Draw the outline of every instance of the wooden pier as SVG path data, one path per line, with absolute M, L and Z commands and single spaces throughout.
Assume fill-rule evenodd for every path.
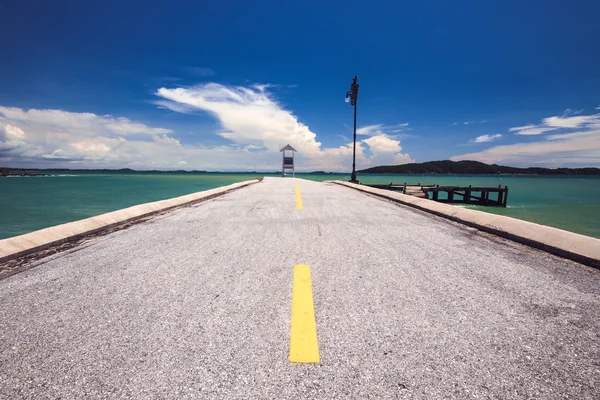
M 506 207 L 507 203 L 508 191 L 508 186 L 489 187 L 455 186 L 423 185 L 419 183 L 415 185 L 409 185 L 405 183 L 401 185 L 391 183 L 389 184 L 380 184 L 364 185 L 375 188 L 399 191 L 405 194 L 417 197 L 430 199 L 441 203 L 462 204 L 469 204 L 499 207 Z M 494 195 L 490 196 L 491 192 Z

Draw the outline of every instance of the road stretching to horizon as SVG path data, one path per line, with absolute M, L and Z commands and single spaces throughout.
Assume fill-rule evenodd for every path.
M 431 399 L 454 398 L 495 399 L 598 399 L 600 392 L 600 271 L 338 185 L 287 178 L 268 178 L 264 181 L 188 208 L 183 208 L 117 232 L 91 239 L 83 245 L 36 262 L 34 267 L 0 281 L 0 399 L 86 398 L 195 399 Z

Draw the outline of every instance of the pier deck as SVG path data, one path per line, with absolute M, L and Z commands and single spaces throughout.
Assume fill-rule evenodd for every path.
M 0 399 L 56 398 L 351 399 L 495 398 L 594 399 L 600 391 L 600 271 L 338 185 L 287 178 L 267 178 L 262 182 L 92 240 L 76 248 L 38 261 L 35 267 L 0 281 Z M 310 265 L 320 363 L 299 365 L 288 360 L 294 265 Z

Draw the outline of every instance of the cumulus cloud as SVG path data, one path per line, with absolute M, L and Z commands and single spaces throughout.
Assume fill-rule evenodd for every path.
M 511 128 L 510 131 L 514 131 L 519 135 L 537 135 L 551 131 L 556 131 L 551 135 L 546 135 L 539 141 L 498 146 L 476 153 L 465 154 L 451 157 L 453 161 L 466 160 L 474 160 L 489 163 L 501 163 L 509 165 L 524 166 L 536 165 L 557 167 L 558 166 L 572 166 L 576 167 L 593 166 L 600 166 L 600 114 L 570 116 L 566 115 L 543 118 L 541 125 L 529 125 Z
M 228 86 L 215 83 L 209 83 L 189 88 L 160 88 L 155 94 L 161 98 L 159 105 L 178 112 L 180 108 L 195 109 L 209 113 L 220 123 L 221 129 L 217 134 L 240 146 L 256 146 L 264 148 L 263 155 L 276 154 L 281 146 L 288 143 L 298 150 L 299 165 L 304 165 L 308 169 L 347 170 L 352 152 L 352 143 L 335 148 L 324 148 L 318 140 L 316 135 L 290 111 L 285 109 L 268 90 L 272 85 Z M 357 129 L 357 134 L 379 138 L 374 140 L 364 140 L 357 143 L 357 162 L 365 166 L 369 166 L 396 162 L 401 150 L 400 141 L 383 132 L 384 128 L 396 130 L 409 124 L 394 125 L 386 127 L 382 123 Z M 370 155 L 363 151 L 365 146 L 370 150 Z M 408 155 L 402 155 L 401 159 L 408 159 L 412 161 Z M 389 145 L 389 141 L 395 142 L 395 146 Z M 388 143 L 387 147 L 382 147 L 382 143 Z
M 291 112 L 283 108 L 269 93 L 269 84 L 246 87 L 233 87 L 215 84 L 207 84 L 192 88 L 158 89 L 159 105 L 179 112 L 210 113 L 219 123 L 220 127 L 214 133 L 228 140 L 228 144 L 218 146 L 184 143 L 174 137 L 175 132 L 168 128 L 151 126 L 120 116 L 102 115 L 55 110 L 24 109 L 0 106 L 0 164 L 17 167 L 114 168 L 128 167 L 138 169 L 171 169 L 176 168 L 218 170 L 253 170 L 276 171 L 280 166 L 280 147 L 288 143 L 298 149 L 298 170 L 312 170 L 349 171 L 351 164 L 353 145 L 348 143 L 338 147 L 323 147 L 315 134 Z M 401 153 L 400 140 L 382 132 L 376 132 L 365 140 L 357 142 L 357 164 L 360 168 L 383 164 L 413 162 L 409 155 Z
M 484 143 L 493 141 L 502 137 L 504 135 L 500 134 L 485 134 L 480 136 L 479 136 L 470 140 L 471 143 Z
M 238 146 L 205 146 L 198 144 L 183 144 L 178 140 L 170 136 L 171 130 L 149 126 L 124 118 L 117 118 L 86 113 L 73 113 L 60 110 L 24 110 L 13 108 L 0 107 L 0 114 L 3 118 L 0 122 L 0 165 L 16 167 L 33 168 L 55 167 L 64 168 L 115 168 L 128 167 L 136 169 L 179 169 L 183 165 L 188 169 L 231 170 L 267 170 L 274 168 L 267 158 L 256 155 L 249 151 Z
M 0 158 L 4 152 L 6 154 L 10 152 L 18 151 L 18 149 L 26 145 L 25 140 L 25 133 L 19 128 L 10 124 L 6 125 L 0 123 Z
M 23 167 L 40 167 L 48 165 L 48 162 L 64 162 L 59 166 L 67 166 L 63 163 L 73 163 L 75 167 L 87 166 L 117 167 L 128 165 L 154 165 L 164 162 L 163 150 L 169 147 L 176 148 L 181 146 L 177 140 L 168 136 L 172 131 L 168 129 L 151 127 L 122 117 L 102 116 L 91 113 L 76 113 L 59 110 L 40 110 L 34 109 L 26 110 L 0 106 L 0 114 L 3 118 L 0 124 L 0 162 Z M 143 153 L 141 149 L 146 149 L 148 153 Z

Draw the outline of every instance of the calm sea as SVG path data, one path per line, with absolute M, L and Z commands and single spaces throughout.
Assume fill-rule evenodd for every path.
M 194 174 L 174 173 L 74 173 L 67 175 L 40 177 L 16 177 L 0 178 L 0 239 L 18 235 L 55 225 L 85 218 L 143 203 L 170 198 L 267 175 L 263 174 L 200 173 Z M 526 220 L 600 238 L 600 177 L 472 176 L 423 175 L 363 175 L 358 177 L 362 183 L 435 184 L 442 185 L 509 186 L 508 208 L 469 206 L 465 207 Z M 297 177 L 319 181 L 336 179 L 349 180 L 349 174 L 297 174 Z

